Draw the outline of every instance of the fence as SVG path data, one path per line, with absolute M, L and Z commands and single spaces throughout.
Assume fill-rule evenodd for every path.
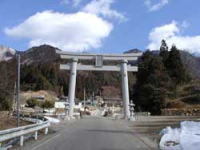
M 135 119 L 138 120 L 142 120 L 151 115 L 150 112 L 135 112 Z
M 14 138 L 20 137 L 20 146 L 23 146 L 24 140 L 24 135 L 31 133 L 34 133 L 34 137 L 36 141 L 38 137 L 38 131 L 42 129 L 45 129 L 45 132 L 43 133 L 47 134 L 48 132 L 48 128 L 50 125 L 51 124 L 47 121 L 43 122 L 41 122 L 36 124 L 24 126 L 16 128 L 9 129 L 1 131 L 0 132 L 0 142 L 2 142 L 13 139 Z

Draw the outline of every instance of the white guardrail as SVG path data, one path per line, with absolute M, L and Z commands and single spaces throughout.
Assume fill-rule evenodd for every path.
M 18 137 L 20 137 L 20 146 L 23 146 L 24 140 L 24 135 L 31 133 L 34 133 L 34 137 L 36 141 L 38 137 L 38 131 L 42 129 L 45 129 L 45 136 L 48 132 L 48 128 L 50 125 L 49 121 L 45 121 L 43 122 L 42 122 L 35 124 L 24 126 L 16 128 L 9 129 L 0 131 L 0 142 L 4 142 L 4 141 L 12 139 Z

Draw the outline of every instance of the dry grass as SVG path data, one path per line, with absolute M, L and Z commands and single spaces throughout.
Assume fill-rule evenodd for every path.
M 44 91 L 46 90 L 41 90 L 39 91 L 25 91 L 21 92 L 21 104 L 26 104 L 26 100 L 31 99 L 29 98 L 40 96 L 44 96 L 45 98 L 45 100 L 51 101 L 55 101 L 57 97 L 56 93 L 52 91 L 46 91 L 48 90 Z
M 177 108 L 175 109 L 193 108 L 200 109 L 200 94 L 199 96 L 200 90 L 200 81 L 194 81 L 188 84 L 182 85 L 178 87 L 177 86 L 176 94 L 177 92 L 176 98 L 172 99 L 167 99 L 166 101 L 167 107 L 168 109 Z
M 3 130 L 16 127 L 17 122 L 16 118 L 8 114 L 10 113 L 6 111 L 1 111 L 0 114 L 0 130 Z M 22 126 L 27 125 L 32 123 L 29 122 L 20 120 L 20 126 Z

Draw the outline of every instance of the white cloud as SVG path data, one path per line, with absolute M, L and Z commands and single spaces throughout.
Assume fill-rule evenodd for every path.
M 145 5 L 148 7 L 149 11 L 156 11 L 162 8 L 169 3 L 169 0 L 159 0 L 159 2 L 154 4 L 153 4 L 152 0 L 145 0 Z
M 186 21 L 183 21 L 183 23 L 181 25 L 182 28 L 188 28 L 190 25 L 190 23 Z
M 73 0 L 73 4 L 74 6 L 78 6 L 81 2 L 83 0 Z
M 20 38 L 25 38 L 30 40 L 29 46 L 37 46 L 43 44 L 49 44 L 57 47 L 66 51 L 81 51 L 88 50 L 91 48 L 97 48 L 101 46 L 102 40 L 108 36 L 111 32 L 113 28 L 113 25 L 107 21 L 99 17 L 94 14 L 83 12 L 79 12 L 71 14 L 68 14 L 50 11 L 43 11 L 36 14 L 30 17 L 20 24 L 14 27 L 5 29 L 5 32 L 8 36 Z
M 82 10 L 85 12 L 91 13 L 93 14 L 100 15 L 104 17 L 111 18 L 115 18 L 120 20 L 121 21 L 122 21 L 126 19 L 124 15 L 117 11 L 111 8 L 111 4 L 112 4 L 116 1 L 114 0 L 93 0 L 85 6 Z
M 76 7 L 83 1 L 81 0 L 62 0 L 61 2 L 64 4 L 68 4 L 72 3 L 73 6 Z
M 66 51 L 85 51 L 89 50 L 93 48 L 98 48 L 102 46 L 102 40 L 109 36 L 114 26 L 110 19 L 113 18 L 117 19 L 121 21 L 125 19 L 123 15 L 117 11 L 111 8 L 111 6 L 116 0 L 89 0 L 91 1 L 82 8 L 78 12 L 69 14 L 51 11 L 47 11 L 39 12 L 28 18 L 20 24 L 10 28 L 5 28 L 4 33 L 10 37 L 23 38 L 29 40 L 29 47 L 33 46 L 37 46 L 43 44 L 48 44 L 57 47 Z M 76 7 L 83 1 L 81 0 L 60 0 L 66 4 L 71 4 Z
M 164 39 L 166 39 L 168 42 L 169 38 L 176 36 L 177 33 L 179 33 L 179 27 L 178 29 L 177 24 L 174 20 L 172 23 L 165 25 L 157 27 L 152 30 L 149 35 L 150 44 L 148 45 L 148 49 L 154 50 L 159 49 L 160 43 L 161 45 L 161 40 Z
M 182 32 L 183 28 L 188 27 L 188 23 L 184 22 L 181 24 L 179 24 L 175 21 L 173 21 L 169 24 L 168 24 L 154 28 L 150 33 L 149 36 L 150 44 L 146 47 L 151 50 L 158 50 L 160 46 L 162 38 L 163 39 L 165 39 L 167 43 L 170 47 L 174 44 L 180 49 L 188 51 L 192 53 L 200 53 L 200 35 L 192 36 L 185 36 L 181 34 L 181 30 Z

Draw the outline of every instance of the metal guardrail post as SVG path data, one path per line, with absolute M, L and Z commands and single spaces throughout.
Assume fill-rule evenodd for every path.
M 49 134 L 48 133 L 48 128 L 45 128 L 45 135 Z
M 23 134 L 21 137 L 20 135 L 20 146 L 23 146 L 24 138 Z
M 35 136 L 34 137 L 36 141 L 38 138 L 38 131 L 35 131 Z
M 16 128 L 9 129 L 1 131 L 0 132 L 0 142 L 1 142 L 12 139 L 13 138 L 19 137 L 20 139 L 20 146 L 23 146 L 24 142 L 24 136 L 27 134 L 34 133 L 34 137 L 36 141 L 38 138 L 38 131 L 42 129 L 46 130 L 45 131 L 45 136 L 48 132 L 48 128 L 50 125 L 51 124 L 47 121 L 45 122 L 44 122 L 37 124 L 29 125 Z M 1 144 L 0 146 L 1 148 Z

